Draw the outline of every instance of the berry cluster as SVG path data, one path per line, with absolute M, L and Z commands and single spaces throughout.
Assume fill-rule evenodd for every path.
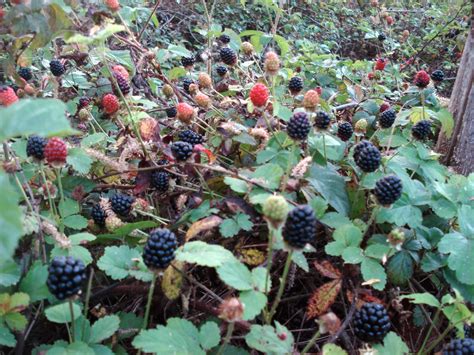
M 57 298 L 61 300 L 75 296 L 79 294 L 83 283 L 86 279 L 86 269 L 84 263 L 80 260 L 70 256 L 66 257 L 64 256 L 54 257 L 48 269 L 47 285 L 50 292 Z
M 343 141 L 348 141 L 352 136 L 353 132 L 353 128 L 351 123 L 347 122 L 343 122 L 338 125 L 337 136 Z
M 133 203 L 135 202 L 135 198 L 131 196 L 123 194 L 118 193 L 118 194 L 113 195 L 110 199 L 111 206 L 113 211 L 117 214 L 123 217 L 127 217 L 130 213 L 132 208 Z
M 173 261 L 178 244 L 174 233 L 166 229 L 155 229 L 150 234 L 143 251 L 143 258 L 145 265 L 151 269 L 165 269 Z
M 298 112 L 293 114 L 289 121 L 287 125 L 287 132 L 290 137 L 296 140 L 302 140 L 306 139 L 310 131 L 311 125 L 307 113 L 303 112 Z
M 399 199 L 402 193 L 403 188 L 401 179 L 394 175 L 389 175 L 391 176 L 386 176 L 377 181 L 375 186 L 374 193 L 378 203 L 384 206 L 388 206 L 392 204 Z
M 96 225 L 101 226 L 101 227 L 105 226 L 105 221 L 107 216 L 105 212 L 100 205 L 101 204 L 95 204 L 92 208 L 91 213 L 91 217 Z
M 358 143 L 354 149 L 354 159 L 357 165 L 362 171 L 367 173 L 370 172 L 374 172 L 380 166 L 381 160 L 381 156 L 380 152 L 373 144 L 365 140 Z
M 171 145 L 171 150 L 173 154 L 177 161 L 186 161 L 192 154 L 193 150 L 193 146 L 189 143 L 181 141 L 177 141 Z
M 47 143 L 44 148 L 44 156 L 46 160 L 50 165 L 57 166 L 61 166 L 66 163 L 67 155 L 68 150 L 65 142 L 61 139 L 57 137 L 52 137 L 54 138 L 49 139 Z
M 291 78 L 288 84 L 288 88 L 293 95 L 298 94 L 303 88 L 303 79 L 299 77 L 296 76 Z
M 153 171 L 151 175 L 150 180 L 151 186 L 159 191 L 163 192 L 168 190 L 169 186 L 169 177 L 170 179 L 169 173 L 168 173 L 164 171 Z
M 289 212 L 283 228 L 283 239 L 291 247 L 299 249 L 303 248 L 306 244 L 311 242 L 315 239 L 317 222 L 315 214 L 312 208 L 308 205 L 302 205 L 295 208 Z
M 379 122 L 380 127 L 385 129 L 391 127 L 395 121 L 396 117 L 396 114 L 392 107 L 388 109 L 384 110 L 380 115 Z
M 474 339 L 470 338 L 466 338 L 462 339 L 458 339 L 452 340 L 444 350 L 443 349 L 442 355 L 460 355 L 464 354 L 473 355 L 474 353 Z
M 322 130 L 326 130 L 329 126 L 330 122 L 330 117 L 326 112 L 322 111 L 318 111 L 317 113 L 316 111 L 315 121 L 315 125 L 318 129 Z
M 418 140 L 425 140 L 430 135 L 431 131 L 431 122 L 427 120 L 422 120 L 413 125 L 411 130 L 412 134 L 413 137 Z
M 376 342 L 381 341 L 390 329 L 390 320 L 386 310 L 383 305 L 375 303 L 366 303 L 355 314 L 353 324 L 355 335 L 361 340 L 367 342 Z
M 231 66 L 235 65 L 237 61 L 237 57 L 236 53 L 232 49 L 228 47 L 225 47 L 220 49 L 220 57 L 222 62 L 230 66 Z
M 48 141 L 45 138 L 37 136 L 30 136 L 28 139 L 26 149 L 27 156 L 40 160 L 44 159 L 44 149 Z
M 188 129 L 179 133 L 178 138 L 179 136 L 179 140 L 190 144 L 193 145 L 202 144 L 204 140 L 203 136 L 197 133 L 192 130 Z
M 50 70 L 53 75 L 57 77 L 58 77 L 64 74 L 65 72 L 65 68 L 63 64 L 59 60 L 55 59 L 52 59 L 50 63 Z

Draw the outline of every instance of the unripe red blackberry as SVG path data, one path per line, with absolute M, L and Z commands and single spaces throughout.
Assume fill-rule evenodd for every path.
M 96 225 L 101 227 L 105 226 L 105 223 L 107 216 L 105 212 L 100 205 L 98 203 L 94 205 L 91 210 L 91 217 Z
M 181 64 L 186 68 L 190 68 L 194 65 L 195 61 L 195 58 L 193 57 L 182 57 L 181 60 Z
M 422 120 L 413 125 L 411 131 L 413 137 L 418 140 L 425 140 L 430 135 L 431 131 L 431 122 L 427 120 Z
M 362 171 L 367 173 L 369 172 L 373 172 L 379 168 L 381 160 L 381 156 L 380 152 L 373 144 L 368 141 L 364 140 L 355 146 L 354 153 L 354 159 L 357 165 Z
M 366 303 L 356 313 L 354 317 L 353 326 L 355 334 L 359 339 L 365 342 L 377 342 L 382 341 L 390 329 L 390 320 L 386 310 L 383 305 L 375 303 Z
M 202 89 L 207 89 L 212 87 L 212 80 L 210 76 L 206 73 L 200 73 L 198 77 L 199 87 Z
M 112 114 L 118 111 L 120 107 L 120 104 L 117 97 L 113 94 L 110 93 L 103 96 L 101 103 L 103 110 L 108 114 Z
M 298 140 L 302 140 L 306 139 L 311 129 L 311 125 L 307 113 L 303 112 L 295 112 L 290 119 L 287 125 L 287 132 L 289 136 L 293 139 Z
M 256 83 L 252 88 L 250 91 L 249 95 L 250 99 L 254 106 L 259 107 L 263 106 L 266 104 L 269 97 L 269 91 L 267 87 L 264 84 L 260 83 Z
M 465 354 L 470 355 L 474 355 L 474 339 L 470 338 L 465 338 L 463 339 L 455 339 L 450 342 L 443 351 L 441 355 L 461 355 Z
M 176 117 L 177 113 L 177 110 L 175 106 L 171 106 L 173 107 L 166 108 L 166 111 L 165 109 L 168 118 L 172 118 Z
M 402 182 L 400 178 L 394 175 L 390 175 L 382 178 L 377 181 L 375 185 L 374 194 L 376 198 L 378 203 L 383 206 L 389 206 L 399 199 L 401 196 L 403 188 Z
M 33 76 L 32 73 L 31 69 L 27 67 L 20 67 L 18 71 L 18 75 L 22 78 L 27 81 L 31 80 Z
M 378 58 L 376 61 L 374 68 L 376 70 L 383 71 L 386 65 L 387 61 L 383 58 Z
M 210 107 L 212 103 L 210 97 L 205 94 L 201 92 L 198 92 L 195 96 L 194 98 L 196 103 L 198 104 L 198 106 L 206 109 Z
M 249 42 L 242 42 L 241 47 L 241 48 L 244 53 L 244 54 L 249 55 L 253 53 L 254 49 L 253 45 Z
M 353 132 L 353 128 L 350 122 L 344 122 L 340 124 L 339 123 L 337 134 L 339 138 L 343 141 L 348 141 L 352 136 Z
M 90 104 L 91 100 L 89 97 L 85 96 L 84 96 L 80 98 L 78 104 L 78 109 L 84 108 Z
M 305 94 L 304 96 L 303 103 L 304 108 L 309 111 L 314 111 L 319 103 L 319 95 L 317 91 L 315 90 L 308 90 Z
M 194 145 L 198 144 L 202 144 L 204 140 L 203 136 L 197 133 L 192 130 L 188 129 L 181 132 L 180 132 L 178 136 L 180 141 L 186 142 L 194 146 Z
M 8 106 L 18 101 L 19 99 L 13 88 L 6 86 L 0 86 L 0 105 L 4 106 Z
M 231 39 L 229 35 L 225 34 L 223 34 L 219 37 L 219 41 L 223 43 L 223 44 L 227 44 L 230 43 Z
M 396 114 L 392 107 L 380 113 L 379 123 L 380 127 L 385 129 L 391 127 L 395 121 L 396 117 Z
M 146 266 L 151 269 L 166 269 L 175 257 L 175 252 L 178 246 L 177 239 L 173 232 L 167 229 L 155 229 L 150 234 L 145 245 L 143 253 L 143 260 Z
M 221 61 L 230 66 L 233 66 L 237 61 L 237 56 L 235 52 L 230 48 L 226 47 L 220 49 L 220 55 Z
M 65 142 L 61 138 L 57 137 L 52 137 L 54 138 L 49 139 L 44 149 L 44 156 L 49 164 L 55 166 L 62 166 L 66 163 L 67 155 L 68 150 Z
M 278 72 L 280 68 L 280 60 L 278 56 L 275 52 L 271 51 L 265 54 L 264 67 L 265 71 L 270 75 L 276 75 Z
M 126 217 L 130 214 L 132 207 L 133 203 L 135 202 L 135 198 L 131 196 L 123 194 L 117 193 L 110 198 L 110 201 L 112 209 L 116 214 L 122 216 L 122 217 Z
M 171 150 L 173 154 L 173 155 L 177 161 L 185 161 L 192 155 L 193 151 L 193 146 L 187 142 L 177 141 L 171 145 Z
M 78 295 L 81 291 L 82 284 L 86 279 L 86 267 L 82 261 L 71 256 L 59 256 L 54 258 L 48 268 L 48 272 L 47 285 L 49 290 L 57 299 L 62 300 Z
M 228 71 L 227 69 L 228 68 L 222 65 L 220 65 L 216 67 L 216 73 L 220 76 L 222 77 L 226 75 Z
M 288 87 L 291 93 L 291 94 L 295 95 L 299 93 L 303 88 L 303 79 L 299 77 L 295 76 L 296 77 L 292 77 L 289 82 Z
M 287 245 L 297 249 L 303 248 L 306 244 L 311 242 L 315 239 L 317 222 L 315 214 L 312 208 L 308 205 L 302 205 L 296 207 L 289 212 L 283 228 L 283 238 Z
M 176 107 L 177 111 L 177 118 L 182 122 L 186 124 L 189 124 L 193 118 L 195 113 L 194 108 L 188 104 L 183 102 L 179 102 Z
M 431 75 L 431 79 L 436 82 L 442 82 L 444 79 L 445 75 L 443 71 L 441 70 L 435 70 Z
M 114 75 L 118 88 L 122 93 L 124 96 L 130 93 L 131 89 L 130 85 L 127 79 L 122 75 L 118 72 L 116 72 L 112 75 Z M 120 95 L 120 94 L 117 89 L 116 85 L 113 84 L 114 93 L 118 96 Z
M 59 60 L 55 59 L 52 59 L 50 63 L 50 70 L 53 75 L 57 77 L 58 77 L 64 74 L 65 72 L 65 68 L 63 64 Z
M 27 156 L 32 157 L 38 160 L 40 160 L 44 159 L 44 149 L 47 143 L 47 139 L 37 136 L 33 135 L 28 138 L 26 149 Z
M 169 186 L 169 177 L 170 177 L 168 173 L 164 171 L 153 171 L 150 178 L 151 186 L 159 191 L 163 192 L 168 190 Z
M 422 70 L 421 70 L 417 72 L 414 79 L 414 84 L 420 88 L 424 88 L 429 85 L 430 81 L 430 77 L 426 71 Z
M 326 130 L 329 126 L 330 122 L 330 117 L 326 112 L 322 111 L 318 111 L 317 113 L 316 111 L 315 121 L 315 125 L 318 129 L 322 130 Z

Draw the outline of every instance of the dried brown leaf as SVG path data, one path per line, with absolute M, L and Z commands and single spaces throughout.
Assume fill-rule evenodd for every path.
M 328 309 L 335 301 L 341 289 L 342 283 L 341 279 L 337 279 L 327 283 L 316 289 L 311 297 L 308 302 L 307 311 L 308 318 L 311 319 L 319 316 L 326 312 Z
M 341 271 L 332 265 L 329 261 L 325 260 L 323 262 L 319 263 L 315 261 L 313 265 L 318 271 L 322 276 L 333 279 L 340 279 L 342 276 Z
M 186 241 L 188 241 L 193 238 L 200 233 L 206 231 L 208 231 L 218 226 L 219 226 L 223 219 L 217 216 L 213 215 L 208 217 L 207 217 L 196 222 L 191 225 L 186 234 Z

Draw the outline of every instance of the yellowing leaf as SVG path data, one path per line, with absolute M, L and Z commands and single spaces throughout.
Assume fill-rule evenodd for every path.
M 308 302 L 307 310 L 308 318 L 311 319 L 317 317 L 326 312 L 329 307 L 334 303 L 338 294 L 341 289 L 342 283 L 340 279 L 336 279 L 323 285 L 317 289 L 315 291 L 311 297 Z
M 212 216 L 207 217 L 196 222 L 191 225 L 186 234 L 186 241 L 188 241 L 193 238 L 200 233 L 206 231 L 208 231 L 218 226 L 219 226 L 223 219 L 219 217 L 214 215 L 210 215 Z
M 242 261 L 248 265 L 254 266 L 262 264 L 265 260 L 266 256 L 263 252 L 257 249 L 241 249 L 240 252 Z
M 177 270 L 182 270 L 184 266 L 183 262 L 176 261 L 173 263 L 174 267 L 168 267 L 165 271 L 162 280 L 161 286 L 164 294 L 169 300 L 173 300 L 179 297 L 181 289 L 183 282 L 183 275 Z

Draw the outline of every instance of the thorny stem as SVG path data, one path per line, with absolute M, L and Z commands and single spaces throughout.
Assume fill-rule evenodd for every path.
M 225 337 L 216 355 L 222 355 L 227 345 L 230 341 L 234 329 L 235 323 L 233 322 L 229 322 L 228 325 Z
M 148 325 L 148 321 L 151 307 L 152 300 L 154 292 L 156 281 L 158 276 L 158 272 L 154 271 L 153 274 L 151 283 L 148 294 L 147 301 L 142 329 L 146 329 Z
M 74 316 L 73 303 L 71 298 L 68 300 L 70 312 L 71 318 L 71 335 L 72 343 L 76 342 L 75 341 L 75 321 Z
M 153 9 L 146 21 L 141 30 L 137 38 L 138 43 L 139 42 L 152 17 L 156 13 L 157 9 L 161 2 L 161 0 L 157 0 Z
M 61 176 L 61 170 L 62 169 L 58 168 L 56 169 L 56 173 L 58 184 L 60 195 L 60 201 L 63 202 L 64 202 L 64 194 L 62 185 Z
M 84 319 L 87 319 L 87 316 L 89 307 L 89 303 L 91 294 L 92 282 L 94 273 L 94 269 L 92 267 L 91 269 L 87 286 L 85 302 L 84 311 Z M 83 322 L 82 331 L 82 335 L 84 334 L 85 326 L 85 322 Z
M 268 224 L 269 231 L 268 238 L 268 244 L 267 265 L 267 271 L 265 281 L 265 294 L 268 298 L 269 290 L 269 284 L 271 272 L 273 257 L 273 242 L 276 230 L 271 224 L 269 221 Z M 264 314 L 267 315 L 268 313 L 268 302 L 265 306 L 265 309 Z
M 303 355 L 307 353 L 312 347 L 318 339 L 320 335 L 320 330 L 318 330 L 313 336 L 308 343 L 304 348 L 301 353 L 301 355 Z
M 44 185 L 45 185 L 46 191 L 48 197 L 48 201 L 50 206 L 50 210 L 57 221 L 58 217 L 55 205 L 52 198 L 44 170 L 43 164 L 41 162 L 40 164 L 40 172 L 42 176 Z

